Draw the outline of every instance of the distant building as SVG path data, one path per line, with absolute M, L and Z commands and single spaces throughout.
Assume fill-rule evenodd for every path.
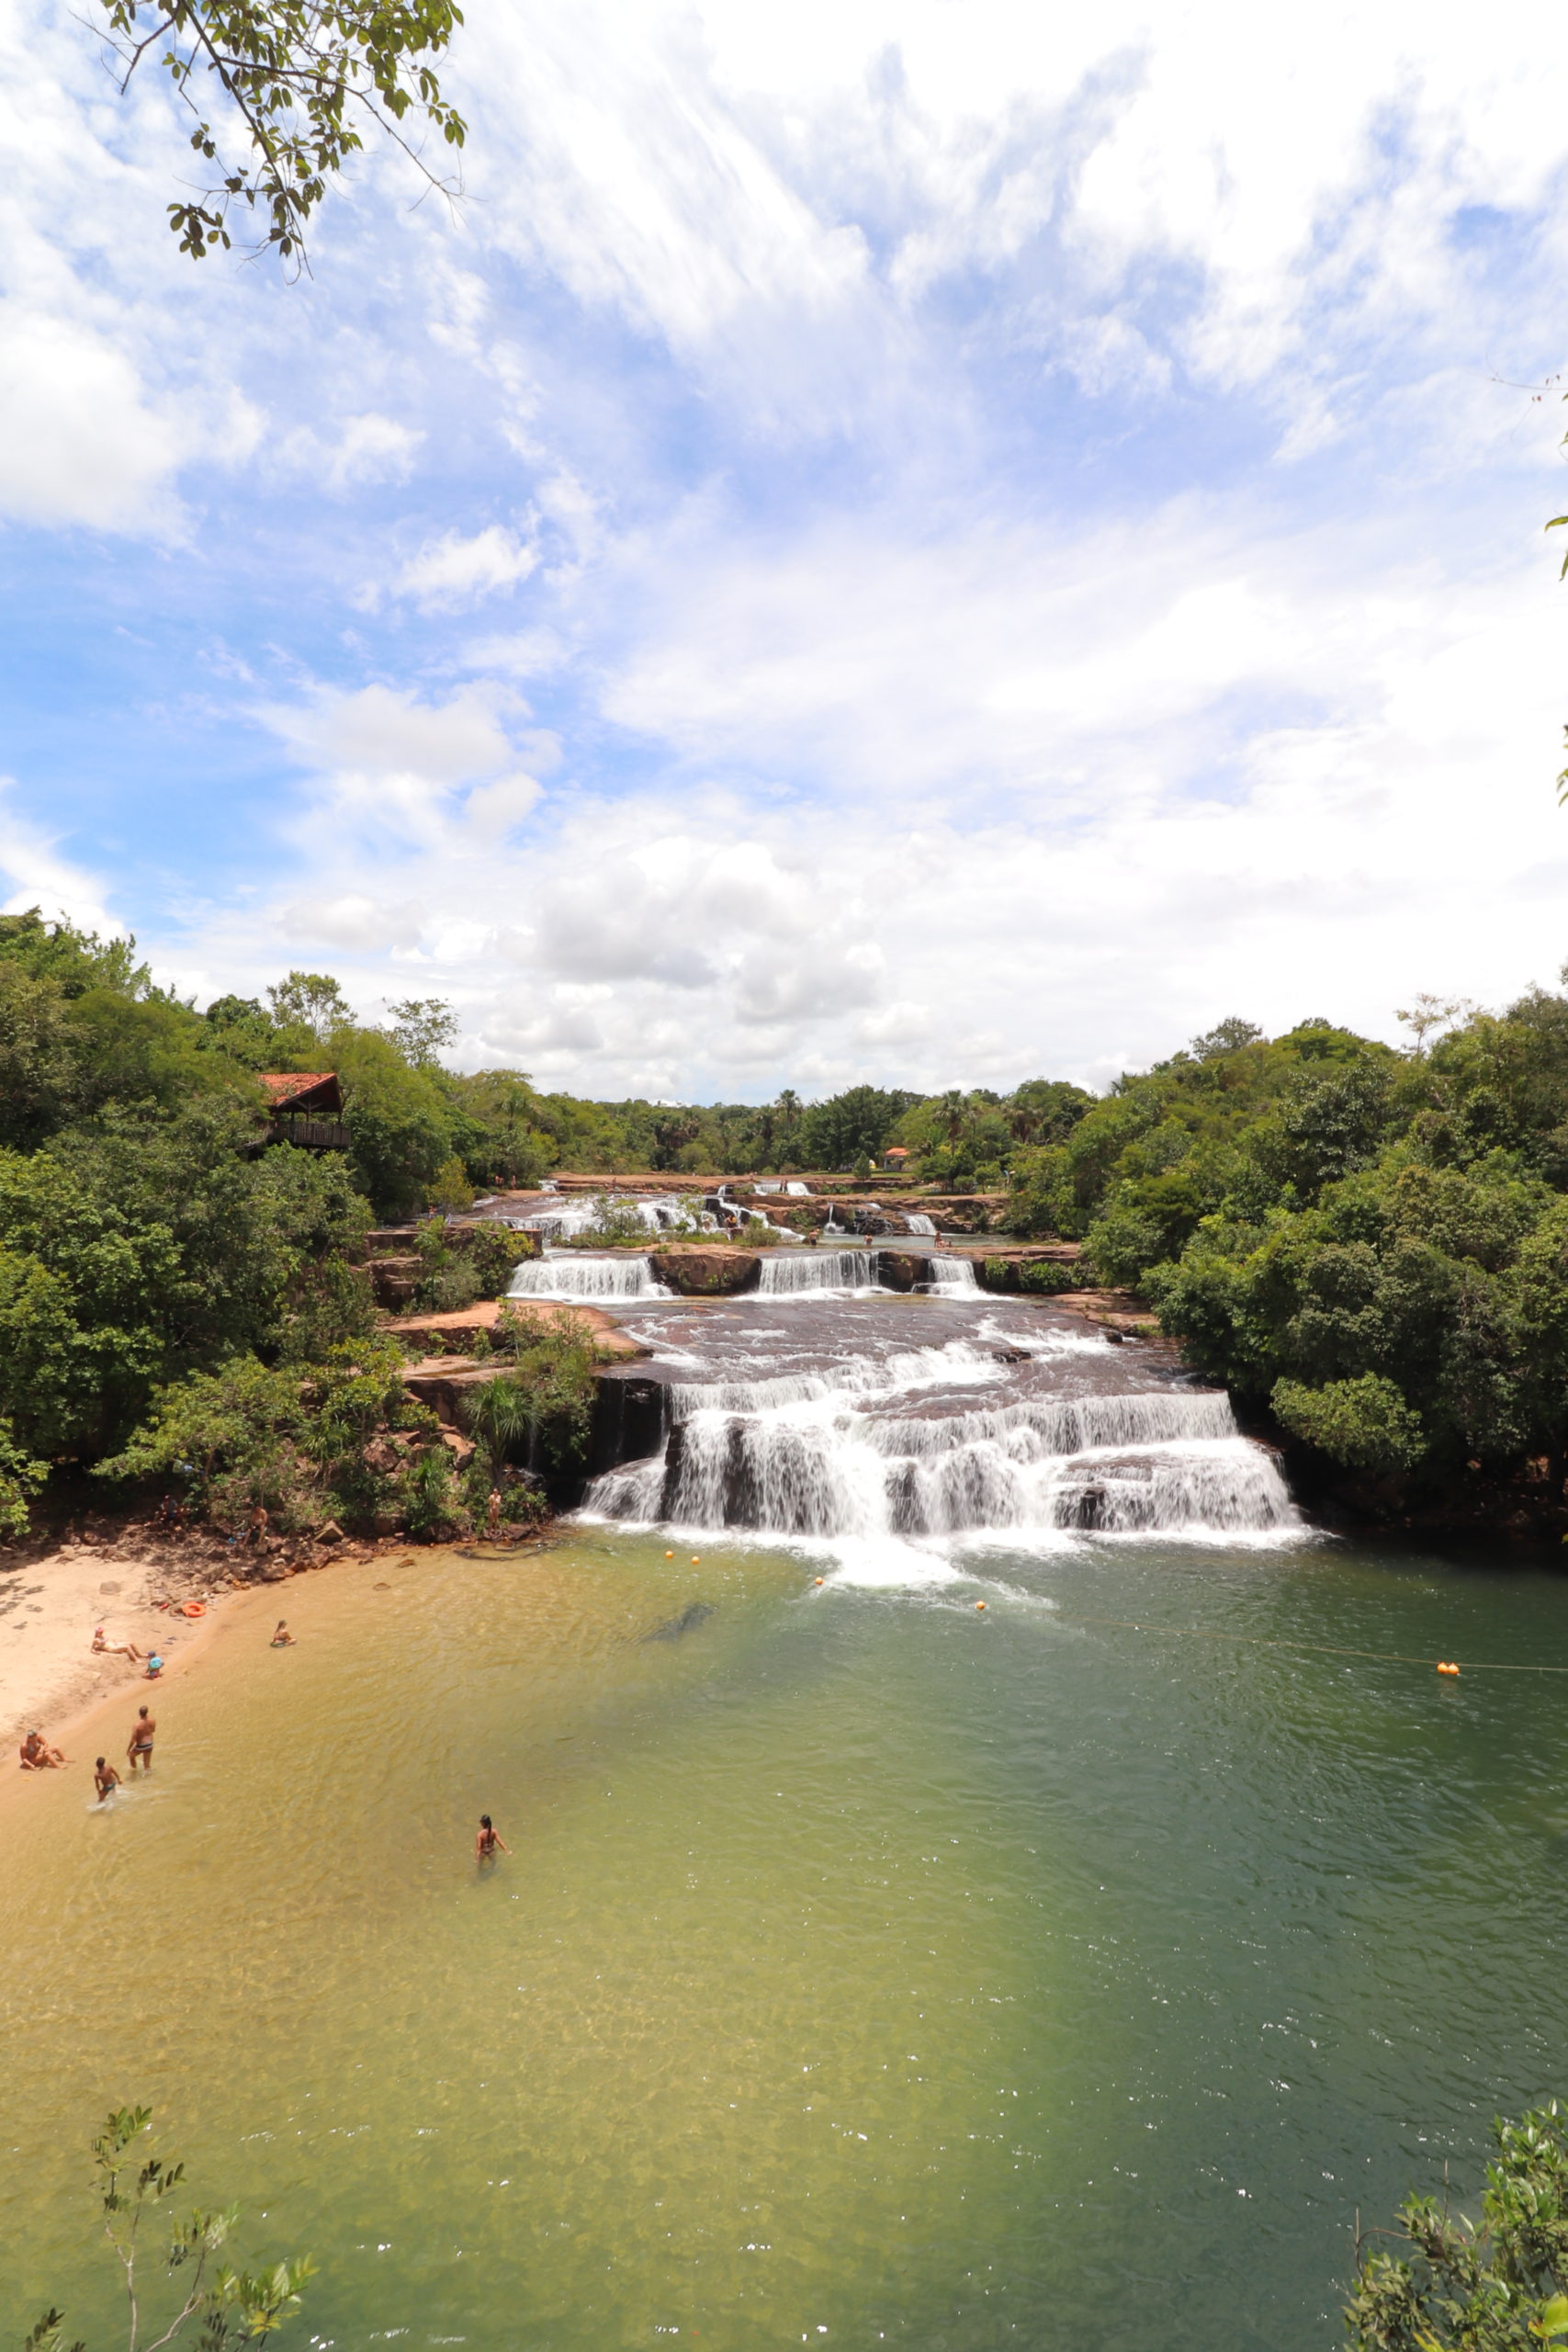
M 881 1163 L 885 1169 L 901 1173 L 911 1154 L 908 1148 L 895 1147 L 884 1151 Z
M 269 1096 L 273 1113 L 262 1137 L 264 1143 L 287 1142 L 301 1148 L 318 1150 L 347 1150 L 352 1138 L 342 1115 L 344 1104 L 337 1073 L 260 1073 L 259 1081 Z

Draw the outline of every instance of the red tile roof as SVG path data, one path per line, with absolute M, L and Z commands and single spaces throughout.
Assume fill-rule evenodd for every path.
M 259 1081 L 266 1090 L 275 1107 L 297 1110 L 342 1111 L 341 1091 L 335 1071 L 321 1073 L 261 1073 Z

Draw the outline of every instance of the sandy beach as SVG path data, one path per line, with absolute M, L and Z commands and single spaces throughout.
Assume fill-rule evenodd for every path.
M 13 1565 L 0 1557 L 0 1739 L 5 1742 L 3 1768 L 15 1765 L 14 1748 L 25 1732 L 37 1725 L 53 1741 L 83 1713 L 118 1688 L 145 1687 L 144 1668 L 125 1657 L 93 1652 L 93 1631 L 101 1623 L 109 1644 L 130 1644 L 145 1656 L 155 1650 L 171 1668 L 190 1646 L 221 1600 L 208 1602 L 209 1618 L 192 1621 L 155 1606 L 156 1598 L 175 1590 L 176 1579 L 162 1563 L 150 1563 L 108 1544 L 73 1544 Z M 177 1577 L 177 1600 L 186 1600 L 188 1577 L 182 1570 Z
M 145 1657 L 154 1651 L 165 1660 L 165 1676 L 177 1670 L 235 1600 L 259 1588 L 277 1600 L 279 1615 L 287 1615 L 286 1585 L 298 1574 L 377 1547 L 351 1543 L 329 1556 L 285 1546 L 265 1561 L 236 1560 L 202 1532 L 174 1538 L 153 1536 L 140 1521 L 116 1528 L 101 1527 L 16 1555 L 0 1553 L 0 1773 L 16 1767 L 16 1748 L 26 1731 L 37 1726 L 56 1745 L 82 1715 L 116 1690 L 148 1688 L 142 1663 L 91 1648 L 95 1628 L 102 1624 L 107 1644 L 133 1645 Z M 191 1603 L 206 1613 L 194 1619 L 181 1613 Z

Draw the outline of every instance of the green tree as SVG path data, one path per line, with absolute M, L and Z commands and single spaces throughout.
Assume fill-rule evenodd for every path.
M 1497 2156 L 1487 2167 L 1478 2225 L 1429 2197 L 1411 2195 L 1400 2211 L 1395 2236 L 1410 2247 L 1409 2256 L 1367 2249 L 1358 2237 L 1356 2283 L 1345 2313 L 1350 2352 L 1536 2352 L 1568 2341 L 1568 2147 L 1562 2109 L 1555 2100 L 1515 2124 L 1498 2119 L 1493 2127 Z
M 513 1355 L 512 1370 L 473 1389 L 465 1405 L 465 1419 L 486 1457 L 491 1484 L 497 1484 L 513 1449 L 523 1445 L 527 1466 L 563 1480 L 580 1470 L 586 1456 L 595 1392 L 593 1336 L 584 1318 L 571 1314 L 547 1317 L 509 1301 L 494 1329 L 494 1341 Z
M 151 2109 L 140 2107 L 112 2110 L 92 2147 L 106 2236 L 121 2273 L 128 2302 L 128 2352 L 135 2352 L 145 2335 L 150 2352 L 177 2341 L 194 2324 L 202 2352 L 227 2352 L 227 2347 L 270 2334 L 299 2311 L 301 2290 L 317 2267 L 309 2256 L 288 2257 L 255 2274 L 233 2270 L 220 2258 L 239 2220 L 237 2207 L 223 2211 L 177 2211 L 172 2200 L 184 2185 L 186 2166 L 160 2156 L 151 2140 Z M 163 2314 L 150 2319 L 145 2233 L 161 2223 L 164 2228 L 163 2265 L 171 2289 Z M 53 2308 L 44 2313 L 25 2340 L 24 2352 L 65 2352 L 63 2312 Z M 80 2341 L 69 2352 L 86 2352 Z
M 29 1500 L 45 1485 L 49 1464 L 28 1454 L 16 1441 L 11 1422 L 0 1417 L 0 1543 L 17 1540 L 28 1532 L 29 1522 Z
M 1396 1385 L 1381 1375 L 1369 1374 L 1355 1379 L 1330 1383 L 1314 1389 L 1285 1379 L 1276 1384 L 1271 1399 L 1273 1413 L 1287 1430 L 1344 1464 L 1382 1472 L 1412 1467 L 1425 1449 L 1420 1417 L 1409 1408 Z
M 405 1058 L 415 1067 L 427 1068 L 438 1067 L 443 1054 L 456 1040 L 459 1024 L 447 1001 L 434 999 L 411 999 L 390 1005 L 392 1025 L 389 1034 Z
M 394 1218 L 423 1206 L 437 1172 L 454 1155 L 464 1123 L 434 1072 L 411 1068 L 391 1040 L 373 1031 L 347 1026 L 333 1035 L 333 1057 L 344 1090 L 354 1170 L 378 1216 Z
M 321 1046 L 329 1043 L 338 1030 L 353 1025 L 355 1016 L 335 977 L 291 969 L 282 982 L 269 986 L 266 991 L 274 1024 L 281 1028 L 299 1028 L 307 1031 Z
M 407 135 L 423 125 L 455 149 L 467 136 L 463 119 L 443 96 L 431 60 L 446 49 L 463 15 L 451 0 L 104 0 L 112 48 L 123 69 L 122 92 L 149 50 L 162 50 L 157 61 L 197 119 L 189 145 L 218 175 L 199 196 L 169 204 L 170 223 L 184 251 L 196 257 L 231 242 L 227 222 L 235 201 L 258 220 L 257 251 L 274 246 L 284 259 L 304 264 L 306 225 L 351 153 L 364 147 L 362 126 L 374 126 L 404 152 L 432 187 L 442 187 Z M 209 74 L 228 121 L 227 131 L 212 128 L 196 94 Z M 219 150 L 235 135 L 240 144 L 231 163 Z

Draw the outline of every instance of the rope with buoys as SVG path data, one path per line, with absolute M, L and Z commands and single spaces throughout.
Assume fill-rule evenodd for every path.
M 1100 1625 L 1141 1632 L 1245 1643 L 1251 1645 L 1368 1659 L 1379 1662 L 1420 1664 L 1445 1675 L 1491 1671 L 1568 1674 L 1568 1666 L 1529 1662 L 1440 1660 L 1413 1654 L 1387 1653 L 1357 1647 L 1308 1642 L 1290 1637 L 1264 1637 L 1232 1632 L 1228 1629 L 1168 1625 L 1099 1616 L 1080 1616 L 1054 1611 L 1056 1622 L 1072 1624 Z

